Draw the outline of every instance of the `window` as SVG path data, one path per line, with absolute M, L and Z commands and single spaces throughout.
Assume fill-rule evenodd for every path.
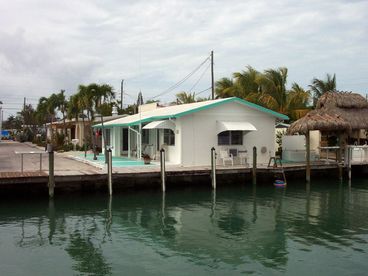
M 242 131 L 225 131 L 218 134 L 218 145 L 242 145 L 243 143 L 243 135 Z
M 175 133 L 170 129 L 164 129 L 164 144 L 171 145 L 175 145 Z

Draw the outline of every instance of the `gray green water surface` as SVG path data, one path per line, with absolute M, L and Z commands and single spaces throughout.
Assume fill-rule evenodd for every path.
M 52 201 L 41 199 L 2 199 L 0 205 L 0 275 L 237 275 L 242 274 L 267 275 L 368 275 L 368 180 L 355 180 L 350 185 L 333 181 L 314 182 L 309 185 L 292 183 L 285 189 L 275 188 L 270 185 L 252 186 L 219 187 L 215 194 L 211 189 L 195 188 L 168 190 L 164 196 L 159 191 L 129 192 L 114 195 L 112 199 L 103 194 L 79 196 L 58 196 Z

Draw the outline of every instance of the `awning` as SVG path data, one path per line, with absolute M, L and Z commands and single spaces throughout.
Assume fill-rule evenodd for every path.
M 217 134 L 222 132 L 225 131 L 255 131 L 257 130 L 254 125 L 248 122 L 227 122 L 217 121 Z
M 149 123 L 142 128 L 144 129 L 170 129 L 174 131 L 175 131 L 175 123 L 169 120 L 163 120 L 159 121 L 154 121 Z

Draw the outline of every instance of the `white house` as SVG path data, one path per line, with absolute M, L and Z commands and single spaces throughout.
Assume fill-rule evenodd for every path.
M 126 156 L 130 158 L 139 158 L 144 154 L 148 154 L 154 159 L 158 159 L 158 151 L 163 147 L 166 151 L 166 160 L 171 164 L 180 164 L 186 166 L 210 165 L 210 149 L 214 146 L 218 154 L 226 152 L 233 155 L 234 162 L 237 162 L 239 154 L 247 152 L 249 162 L 252 157 L 252 148 L 257 146 L 258 163 L 267 163 L 270 156 L 274 156 L 275 150 L 275 120 L 288 120 L 287 116 L 238 98 L 228 98 L 164 107 L 159 107 L 155 104 L 144 108 L 137 114 L 110 121 L 104 124 L 106 143 L 113 147 L 113 156 Z M 103 128 L 100 123 L 94 128 Z M 220 163 L 222 156 L 218 155 Z

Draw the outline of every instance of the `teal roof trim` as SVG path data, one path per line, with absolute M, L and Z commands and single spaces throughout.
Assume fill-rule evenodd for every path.
M 252 108 L 279 118 L 285 120 L 289 120 L 289 117 L 285 115 L 266 108 L 256 104 L 247 101 L 236 97 L 232 97 L 224 100 L 220 102 L 218 102 L 194 109 L 180 113 L 174 115 L 176 119 L 190 114 L 196 112 L 224 104 L 224 103 L 233 102 L 238 102 L 242 104 Z
M 183 112 L 171 115 L 159 116 L 155 116 L 143 119 L 144 120 L 138 120 L 134 122 L 126 124 L 111 124 L 105 127 L 110 128 L 115 126 L 126 127 L 132 126 L 134 125 L 138 125 L 142 123 L 154 121 L 158 120 L 178 118 L 197 112 L 211 108 L 221 105 L 225 103 L 233 102 L 237 102 L 244 105 L 249 107 L 260 111 L 283 120 L 289 120 L 289 117 L 283 114 L 274 111 L 253 103 L 247 101 L 236 97 L 231 97 L 218 102 L 217 102 L 200 107 L 196 108 Z M 95 128 L 103 126 L 99 124 L 92 126 Z
M 243 104 L 255 109 L 257 109 L 260 111 L 267 113 L 271 115 L 279 118 L 283 120 L 289 120 L 290 118 L 286 115 L 277 112 L 264 107 L 239 98 L 235 98 L 235 99 Z

